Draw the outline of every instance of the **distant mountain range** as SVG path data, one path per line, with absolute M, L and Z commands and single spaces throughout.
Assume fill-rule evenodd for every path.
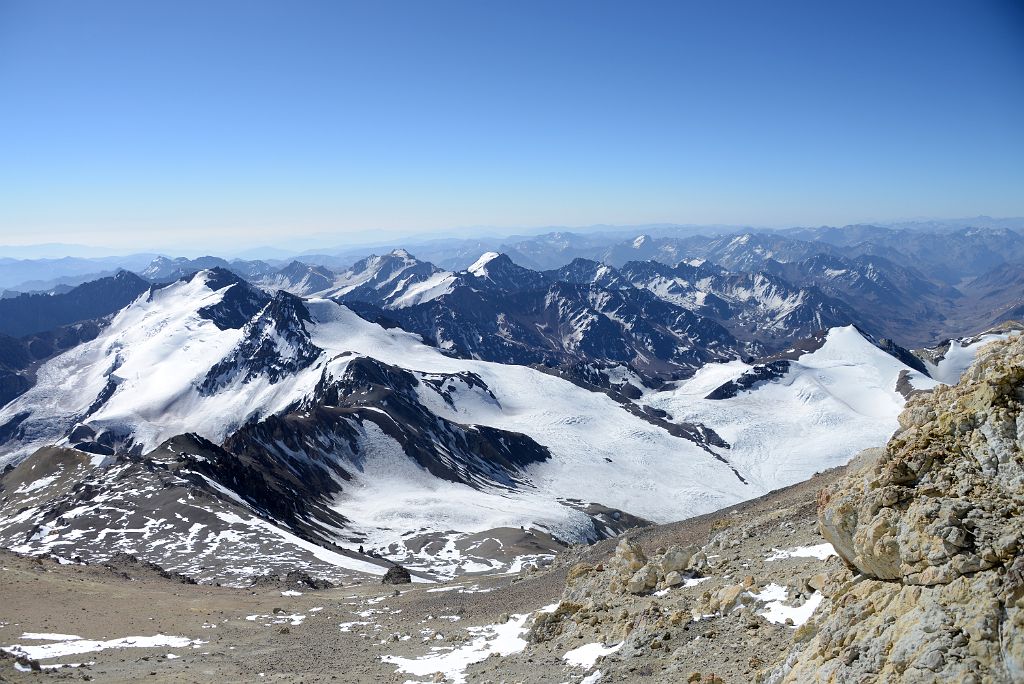
M 454 237 L 345 245 L 306 251 L 240 245 L 230 250 L 229 261 L 262 261 L 278 269 L 295 260 L 340 270 L 373 253 L 382 254 L 397 248 L 405 248 L 427 261 L 449 270 L 465 270 L 482 252 L 493 251 L 508 254 L 517 264 L 538 270 L 556 268 L 579 256 L 601 261 L 604 253 L 624 252 L 640 236 L 682 244 L 698 244 L 724 236 L 737 236 L 745 233 L 780 236 L 797 240 L 828 243 L 848 247 L 867 242 L 896 244 L 898 254 L 900 245 L 921 236 L 943 236 L 968 230 L 1024 232 L 1024 218 L 995 218 L 980 216 L 962 219 L 909 221 L 830 227 L 771 229 L 746 228 L 741 226 L 654 224 L 631 226 L 599 226 L 541 229 L 509 237 L 494 237 L 494 230 L 481 230 L 482 237 Z M 72 285 L 123 269 L 139 272 L 158 255 L 153 253 L 139 253 L 117 256 L 118 250 L 89 248 L 78 245 L 0 246 L 0 288 L 22 291 L 48 289 L 59 280 Z M 649 258 L 632 253 L 626 255 L 618 265 L 626 261 Z
M 469 269 L 482 253 L 465 251 L 466 243 L 447 244 L 437 263 L 415 258 L 405 249 L 359 259 L 344 268 L 321 257 L 284 262 L 156 257 L 134 271 L 145 281 L 163 285 L 209 267 L 228 270 L 268 292 L 282 290 L 301 296 L 330 296 L 361 307 L 372 316 L 370 306 L 390 311 L 389 318 L 439 344 L 459 344 L 465 354 L 484 343 L 469 341 L 472 334 L 492 340 L 475 352 L 486 358 L 558 364 L 574 356 L 569 319 L 601 321 L 590 337 L 604 335 L 602 327 L 624 325 L 594 308 L 610 307 L 636 311 L 655 327 L 636 334 L 649 337 L 652 349 L 645 353 L 653 368 L 664 362 L 666 372 L 695 367 L 725 349 L 727 354 L 757 354 L 824 327 L 854 323 L 874 335 L 910 347 L 926 346 L 944 338 L 989 327 L 1024 314 L 1024 291 L 1013 285 L 1024 281 L 1024 236 L 1007 228 L 945 228 L 940 232 L 918 227 L 853 226 L 687 237 L 641 235 L 613 242 L 608 234 L 553 233 L 509 242 L 488 269 L 496 275 L 479 278 Z M 0 333 L 17 336 L 111 313 L 128 302 L 87 295 L 92 307 L 64 317 L 53 314 L 54 307 L 78 311 L 72 286 L 65 284 L 45 292 L 48 305 L 38 307 L 8 291 Z M 638 358 L 636 341 L 598 355 L 621 362 Z M 674 350 L 690 347 L 706 350 L 687 360 L 683 350 L 673 362 L 661 346 L 681 340 Z M 626 301 L 596 300 L 582 286 Z M 523 335 L 532 340 L 519 345 L 499 341 Z M 30 326 L 25 316 L 38 317 Z M 581 355 L 593 358 L 594 349 Z

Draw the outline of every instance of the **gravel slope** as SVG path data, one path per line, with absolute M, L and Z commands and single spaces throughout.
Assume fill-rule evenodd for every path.
M 41 673 L 21 672 L 31 664 L 16 664 L 11 657 L 0 662 L 0 681 L 39 681 L 39 677 L 80 679 L 91 677 L 104 682 L 151 681 L 184 682 L 318 681 L 373 682 L 431 681 L 432 677 L 396 672 L 396 665 L 380 661 L 382 656 L 418 658 L 435 646 L 462 648 L 475 637 L 466 627 L 500 624 L 509 616 L 531 613 L 560 600 L 569 568 L 579 562 L 608 562 L 617 540 L 608 540 L 591 546 L 570 548 L 547 570 L 483 577 L 445 585 L 407 584 L 398 591 L 373 581 L 319 591 L 282 586 L 241 589 L 187 584 L 131 562 L 117 567 L 60 565 L 53 561 L 0 552 L 0 645 L 36 646 L 50 642 L 22 638 L 25 633 L 60 633 L 99 641 L 131 636 L 170 635 L 205 642 L 184 647 L 116 648 L 42 660 L 42 664 L 90 663 L 77 668 L 46 669 Z M 647 549 L 676 544 L 704 546 L 712 536 L 741 522 L 747 526 L 766 521 L 760 532 L 726 554 L 726 561 L 762 557 L 767 549 L 820 542 L 815 525 L 815 495 L 823 485 L 836 479 L 836 470 L 802 483 L 711 515 L 635 531 L 629 536 Z M 493 657 L 467 669 L 468 681 L 580 682 L 588 671 L 567 666 L 562 659 L 564 644 L 555 641 L 529 645 L 523 652 L 503 658 Z M 711 621 L 698 622 L 691 637 L 681 632 L 676 647 L 700 633 L 706 640 L 710 631 L 720 632 L 723 648 L 694 650 L 693 663 L 681 663 L 686 668 L 732 674 L 726 681 L 745 681 L 742 668 L 731 666 L 734 632 L 723 617 L 714 630 Z M 602 681 L 628 681 L 646 675 L 648 681 L 659 681 L 648 659 L 632 653 L 630 663 L 617 668 L 609 657 Z M 757 638 L 780 653 L 789 637 L 788 628 L 776 624 Z M 774 569 L 784 574 L 804 573 L 809 570 L 780 563 Z M 727 581 L 716 577 L 705 586 Z M 290 589 L 302 595 L 281 595 Z

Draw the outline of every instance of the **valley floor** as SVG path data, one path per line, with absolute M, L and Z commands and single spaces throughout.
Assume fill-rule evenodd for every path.
M 245 589 L 183 584 L 140 565 L 80 566 L 0 552 L 0 646 L 0 681 L 40 681 L 44 679 L 92 679 L 105 682 L 150 681 L 185 682 L 416 682 L 441 681 L 498 682 L 570 682 L 687 681 L 695 673 L 714 674 L 726 682 L 746 682 L 786 651 L 795 629 L 778 616 L 800 612 L 769 600 L 771 585 L 794 588 L 835 558 L 779 554 L 777 550 L 821 546 L 815 512 L 815 494 L 841 471 L 830 471 L 797 485 L 710 515 L 635 531 L 629 537 L 650 551 L 675 544 L 704 547 L 710 557 L 704 580 L 650 596 L 621 596 L 622 605 L 610 605 L 603 626 L 611 629 L 623 610 L 637 616 L 684 611 L 688 615 L 652 643 L 631 637 L 616 653 L 589 643 L 582 632 L 526 643 L 530 623 L 560 600 L 570 566 L 608 562 L 617 540 L 567 550 L 550 569 L 510 575 L 477 576 L 441 585 L 412 584 L 395 589 L 372 580 L 326 590 L 265 586 Z M 752 608 L 694 620 L 689 612 L 703 612 L 708 596 L 745 579 L 750 592 L 765 597 Z M 595 620 L 594 640 L 602 634 L 601 619 Z M 563 656 L 572 650 L 577 656 L 575 666 Z M 711 554 L 710 539 L 722 549 Z M 11 652 L 29 656 L 17 662 Z M 598 651 L 607 655 L 591 663 Z

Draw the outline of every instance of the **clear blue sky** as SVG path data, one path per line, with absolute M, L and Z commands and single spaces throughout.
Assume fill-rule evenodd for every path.
M 50 241 L 161 246 L 182 242 L 284 244 L 291 235 L 438 232 L 458 227 L 670 222 L 768 225 L 831 224 L 921 216 L 1024 215 L 1024 2 L 1010 1 L 845 2 L 518 2 L 166 1 L 0 0 L 0 244 Z

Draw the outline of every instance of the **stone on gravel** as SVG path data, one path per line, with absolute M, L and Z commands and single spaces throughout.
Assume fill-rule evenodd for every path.
M 385 574 L 382 579 L 382 583 L 391 585 L 411 583 L 412 579 L 409 571 L 402 566 L 395 564 Z

